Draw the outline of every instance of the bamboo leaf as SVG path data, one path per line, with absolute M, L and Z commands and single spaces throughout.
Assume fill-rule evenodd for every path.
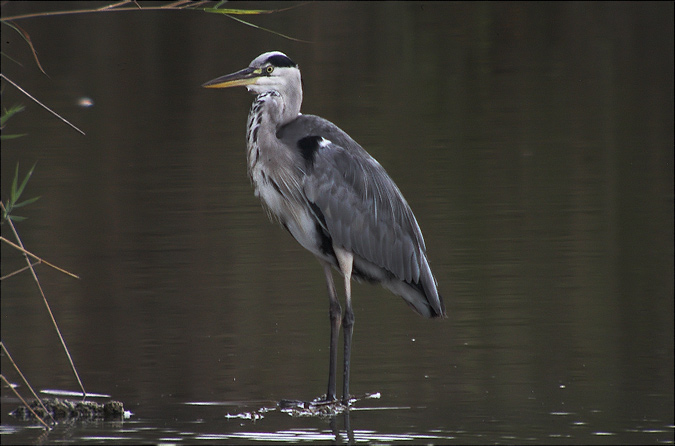
M 37 163 L 35 163 L 29 171 L 24 179 L 17 192 L 17 193 L 16 197 L 14 201 L 18 200 L 18 199 L 21 195 L 31 176 L 35 168 Z M 18 164 L 17 162 L 17 166 L 18 168 Z M 18 171 L 17 169 L 17 173 L 18 175 Z M 14 206 L 16 207 L 16 203 Z
M 12 202 L 16 200 L 16 192 L 18 180 L 18 174 L 19 164 L 18 162 L 15 168 L 15 174 L 12 182 L 11 189 L 9 205 L 10 208 L 12 206 Z
M 9 110 L 5 110 L 1 117 L 0 118 L 0 127 L 4 127 L 5 123 L 16 114 L 24 110 L 26 108 L 22 105 L 13 105 Z
M 304 5 L 304 3 L 285 8 L 272 10 L 250 10 L 242 9 L 220 8 L 220 6 L 226 2 L 222 1 L 212 8 L 204 8 L 204 12 L 211 13 L 222 14 L 229 18 L 251 27 L 294 41 L 306 43 L 310 43 L 310 42 L 288 36 L 283 34 L 257 25 L 237 17 L 235 15 L 259 15 L 276 13 L 289 10 Z
M 22 207 L 29 204 L 33 203 L 38 200 L 42 196 L 39 196 L 28 199 L 19 203 L 14 204 L 13 207 L 13 208 L 17 208 Z
M 4 135 L 0 135 L 0 140 L 9 140 L 14 139 L 28 135 L 24 133 L 25 134 L 18 134 Z

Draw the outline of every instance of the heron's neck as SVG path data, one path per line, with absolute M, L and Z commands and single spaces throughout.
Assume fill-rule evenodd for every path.
M 287 124 L 299 116 L 302 100 L 302 91 L 300 90 L 294 95 L 286 95 L 280 92 L 275 91 L 266 98 L 264 92 L 256 98 L 256 102 L 263 101 L 262 108 L 263 113 L 268 118 L 264 124 L 273 126 L 277 129 Z
M 268 90 L 257 95 L 253 103 L 248 117 L 247 128 L 247 153 L 249 169 L 249 174 L 258 162 L 261 152 L 268 152 L 278 146 L 276 139 L 276 133 L 279 128 L 297 118 L 300 107 L 300 103 L 289 102 L 278 92 L 274 90 Z M 271 155 L 269 152 L 265 155 Z
M 286 124 L 297 118 L 300 113 L 303 97 L 302 89 L 303 88 L 299 87 L 294 95 L 284 96 L 284 110 L 282 119 L 284 122 L 281 126 Z
M 262 135 L 275 135 L 277 130 L 281 127 L 296 119 L 300 112 L 302 97 L 302 93 L 291 96 L 285 96 L 275 90 L 270 90 L 260 94 L 256 97 L 251 109 L 248 122 L 248 130 L 251 134 L 256 127 L 259 127 Z

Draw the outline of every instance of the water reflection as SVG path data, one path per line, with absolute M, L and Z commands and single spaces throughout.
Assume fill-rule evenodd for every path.
M 239 444 L 243 441 L 296 443 L 301 442 L 330 442 L 339 444 L 372 443 L 423 443 L 427 444 L 504 442 L 509 443 L 569 443 L 625 442 L 632 443 L 664 443 L 672 436 L 674 426 L 664 426 L 660 420 L 634 420 L 632 424 L 609 429 L 600 421 L 603 414 L 595 409 L 584 413 L 566 412 L 550 412 L 546 416 L 544 431 L 540 425 L 530 424 L 524 428 L 511 416 L 496 418 L 486 414 L 478 418 L 483 428 L 478 430 L 463 427 L 473 416 L 468 414 L 451 422 L 452 428 L 421 430 L 412 429 L 405 422 L 429 411 L 424 407 L 397 407 L 384 404 L 360 404 L 338 415 L 326 417 L 297 417 L 278 409 L 274 404 L 262 402 L 194 402 L 185 404 L 194 408 L 189 416 L 174 421 L 170 427 L 163 426 L 159 419 L 134 419 L 121 422 L 91 423 L 61 423 L 52 431 L 41 434 L 42 442 L 74 444 L 95 444 L 103 441 L 124 444 L 164 442 L 192 444 L 218 441 L 230 444 Z M 3 434 L 36 439 L 31 427 L 3 426 Z M 396 421 L 396 426 L 388 430 L 368 428 L 369 424 L 380 424 L 373 415 L 380 415 Z M 290 419 L 294 420 L 293 428 L 288 427 Z M 247 416 L 247 414 L 260 414 L 261 416 Z

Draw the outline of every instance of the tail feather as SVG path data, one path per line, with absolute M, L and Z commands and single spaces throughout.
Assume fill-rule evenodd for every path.
M 442 318 L 447 317 L 444 303 L 442 297 L 438 292 L 435 286 L 432 289 L 426 290 L 419 284 L 412 284 L 393 278 L 390 280 L 382 283 L 383 286 L 391 291 L 395 294 L 401 296 L 411 309 L 422 316 L 429 318 Z

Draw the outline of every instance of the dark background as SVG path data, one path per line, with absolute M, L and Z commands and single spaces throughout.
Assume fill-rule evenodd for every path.
M 290 443 L 318 433 L 317 441 L 335 439 L 326 420 L 290 418 L 275 411 L 256 423 L 224 417 L 267 406 L 283 398 L 310 399 L 325 392 L 328 364 L 328 301 L 321 267 L 285 231 L 267 221 L 246 176 L 244 127 L 252 97 L 243 89 L 213 91 L 199 88 L 204 81 L 242 68 L 262 52 L 280 49 L 301 65 L 305 95 L 303 112 L 321 115 L 344 129 L 381 162 L 406 196 L 424 232 L 431 264 L 445 298 L 449 319 L 439 322 L 418 318 L 401 300 L 378 287 L 354 285 L 355 321 L 352 392 L 381 392 L 381 399 L 361 401 L 351 415 L 351 427 L 363 441 L 465 443 L 652 443 L 673 441 L 673 3 L 308 3 L 286 12 L 244 19 L 311 43 L 294 42 L 218 15 L 194 11 L 132 11 L 35 18 L 16 21 L 29 34 L 48 77 L 40 73 L 22 36 L 3 26 L 1 51 L 19 63 L 3 58 L 3 73 L 88 134 L 82 137 L 3 81 L 2 108 L 19 103 L 27 106 L 2 132 L 28 134 L 2 143 L 2 200 L 6 202 L 17 161 L 22 174 L 38 161 L 24 197 L 42 196 L 37 202 L 16 212 L 29 219 L 16 225 L 26 248 L 82 277 L 77 281 L 41 265 L 38 274 L 87 391 L 110 394 L 136 414 L 122 425 L 78 425 L 51 433 L 46 441 L 85 442 L 107 437 L 122 442 L 279 440 L 291 430 Z M 2 339 L 35 388 L 79 390 L 29 272 L 2 281 Z M 2 389 L 3 444 L 35 441 L 38 433 L 6 415 L 18 403 Z M 77 9 L 84 3 L 3 3 L 3 18 L 32 11 Z M 2 244 L 2 275 L 24 266 L 21 255 Z M 271 9 L 289 4 L 232 2 L 226 7 Z M 13 383 L 20 381 L 3 356 L 2 371 Z M 93 100 L 92 108 L 77 106 L 82 97 Z M 14 239 L 6 223 L 1 235 Z

